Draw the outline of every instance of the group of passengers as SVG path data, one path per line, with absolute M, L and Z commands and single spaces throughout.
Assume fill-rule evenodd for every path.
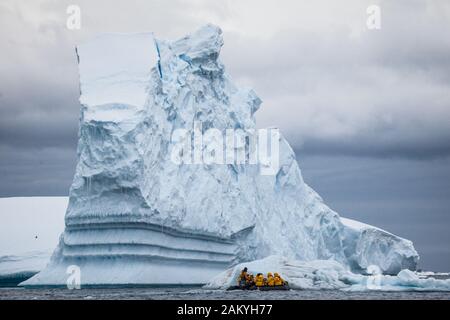
M 269 286 L 267 287 L 282 286 L 288 283 L 283 280 L 281 276 L 277 273 L 272 274 L 271 272 L 267 273 L 267 278 L 262 273 L 258 273 L 254 277 L 252 273 L 248 273 L 248 269 L 245 267 L 241 272 L 238 278 L 238 283 L 239 287 L 247 288 L 258 287 L 264 287 Z

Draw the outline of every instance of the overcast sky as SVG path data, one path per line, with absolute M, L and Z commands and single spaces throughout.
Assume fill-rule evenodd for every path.
M 1 0 L 0 8 L 0 196 L 39 195 L 67 195 L 74 171 L 79 111 L 78 95 L 79 91 L 77 65 L 74 46 L 100 32 L 124 32 L 153 31 L 158 38 L 176 39 L 208 22 L 219 25 L 224 32 L 224 45 L 221 57 L 229 73 L 238 84 L 253 87 L 264 102 L 257 115 L 258 127 L 276 125 L 282 130 L 296 151 L 305 180 L 320 193 L 328 204 L 342 215 L 371 223 L 413 240 L 421 256 L 423 268 L 450 271 L 450 211 L 450 36 L 450 1 L 389 0 L 315 1 L 208 0 L 172 1 L 163 0 L 121 1 Z M 78 4 L 81 9 L 81 30 L 68 30 L 66 26 L 68 4 Z M 377 3 L 381 9 L 381 30 L 368 30 L 366 8 Z

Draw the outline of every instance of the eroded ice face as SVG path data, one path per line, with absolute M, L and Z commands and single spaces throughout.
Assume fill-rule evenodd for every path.
M 79 65 L 81 93 L 80 100 L 81 104 L 94 108 L 101 105 L 110 104 L 126 104 L 139 107 L 144 105 L 147 97 L 147 90 L 151 69 L 157 65 L 158 59 L 158 54 L 154 38 L 152 33 L 138 33 L 136 34 L 106 34 L 99 36 L 92 40 L 77 47 L 77 52 L 79 59 Z

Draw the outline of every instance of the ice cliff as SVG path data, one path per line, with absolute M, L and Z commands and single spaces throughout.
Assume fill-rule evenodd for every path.
M 379 229 L 340 218 L 337 214 L 325 205 L 319 195 L 304 182 L 293 151 L 285 139 L 280 137 L 280 170 L 274 175 L 260 175 L 258 165 L 242 164 L 175 164 L 171 159 L 171 135 L 177 128 L 192 128 L 195 122 L 202 122 L 202 129 L 255 129 L 255 113 L 262 102 L 254 91 L 237 87 L 231 80 L 218 58 L 223 42 L 221 29 L 208 24 L 194 33 L 175 41 L 157 40 L 151 33 L 103 35 L 78 47 L 81 109 L 77 166 L 65 219 L 65 230 L 48 266 L 23 285 L 41 285 L 66 284 L 66 266 L 79 265 L 83 284 L 202 283 L 236 263 L 258 259 L 274 254 L 298 260 L 334 260 L 354 271 L 362 271 L 372 264 L 378 265 L 384 273 L 396 273 L 405 268 L 414 269 L 419 257 L 411 242 Z

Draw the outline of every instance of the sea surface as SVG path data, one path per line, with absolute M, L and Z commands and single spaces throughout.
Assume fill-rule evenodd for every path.
M 423 300 L 450 300 L 450 292 L 381 292 L 377 291 L 355 292 L 347 292 L 339 290 L 297 290 L 260 292 L 262 291 L 248 291 L 238 290 L 234 291 L 212 290 L 208 290 L 197 287 L 175 287 L 153 288 L 94 288 L 76 289 L 72 290 L 60 288 L 49 288 L 31 289 L 14 287 L 16 288 L 0 288 L 0 300 L 88 300 L 112 300 L 127 299 L 139 300 L 143 299 L 166 300 L 236 300 L 271 299 L 294 300 L 319 300 L 323 299 L 342 300 L 360 299 L 387 300 L 414 300 L 418 299 Z

